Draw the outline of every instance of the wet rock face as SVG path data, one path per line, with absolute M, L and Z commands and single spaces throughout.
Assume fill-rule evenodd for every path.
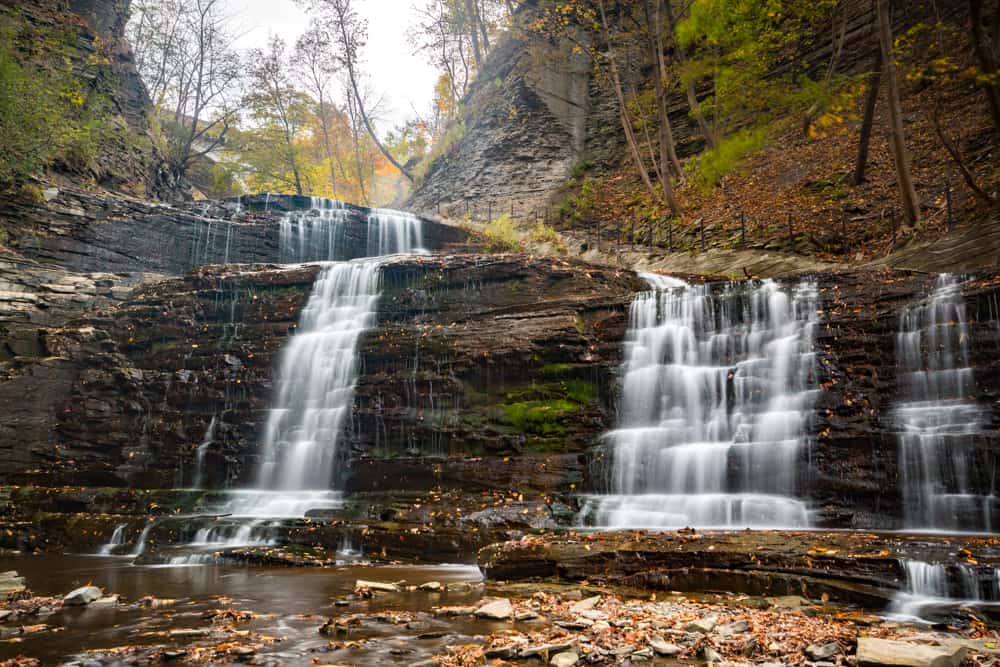
M 98 196 L 83 192 L 53 189 L 44 201 L 18 199 L 6 202 L 0 215 L 0 230 L 4 235 L 4 244 L 28 260 L 74 272 L 113 272 L 181 274 L 205 264 L 282 262 L 279 219 L 288 211 L 309 209 L 310 197 L 256 195 L 223 202 L 196 202 L 179 207 L 169 207 L 125 198 Z M 368 208 L 346 205 L 347 217 L 337 259 L 349 259 L 368 255 Z M 467 241 L 468 233 L 462 229 L 430 221 L 423 221 L 424 245 L 428 250 L 440 250 Z
M 924 300 L 934 288 L 936 275 L 865 271 L 836 274 L 820 279 L 822 312 L 816 342 L 821 393 L 816 408 L 808 496 L 819 511 L 817 519 L 820 525 L 866 529 L 898 529 L 902 516 L 898 459 L 898 427 L 893 423 L 892 410 L 899 395 L 896 347 L 901 311 Z M 995 351 L 1000 343 L 997 302 L 1000 297 L 1000 283 L 993 274 L 981 274 L 963 287 L 969 338 L 969 361 L 975 381 L 973 398 L 989 412 L 970 468 L 986 475 L 970 481 L 974 487 L 987 491 L 992 487 L 992 472 L 1000 463 L 1000 439 L 997 434 L 1000 417 L 1000 363 Z
M 378 326 L 364 337 L 353 427 L 343 453 L 357 462 L 341 481 L 351 490 L 407 490 L 449 483 L 461 488 L 463 477 L 486 465 L 463 465 L 464 458 L 481 456 L 564 455 L 540 466 L 502 467 L 469 486 L 489 488 L 535 473 L 536 484 L 550 491 L 581 480 L 580 452 L 609 425 L 610 387 L 625 321 L 624 309 L 638 284 L 633 275 L 527 256 L 397 257 L 386 262 Z M 6 480 L 45 485 L 68 484 L 121 485 L 161 488 L 192 483 L 196 450 L 214 416 L 217 423 L 206 457 L 209 486 L 249 481 L 270 395 L 277 353 L 292 332 L 319 268 L 318 264 L 287 267 L 206 267 L 185 277 L 142 286 L 120 306 L 98 311 L 46 332 L 46 357 L 20 360 L 5 370 L 0 397 L 17 410 L 0 417 L 0 431 L 11 454 L 0 465 Z M 456 461 L 428 461 L 430 455 L 455 457 Z

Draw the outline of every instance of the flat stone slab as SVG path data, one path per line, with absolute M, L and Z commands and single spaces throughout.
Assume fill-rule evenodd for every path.
M 990 575 L 1000 562 L 1000 540 L 994 537 L 883 534 L 868 532 L 778 531 L 681 531 L 621 531 L 530 536 L 518 540 L 486 546 L 479 552 L 479 565 L 488 579 L 512 581 L 551 578 L 659 590 L 732 592 L 777 597 L 794 595 L 817 600 L 822 597 L 882 608 L 906 580 L 899 559 L 906 558 L 969 565 L 969 558 Z

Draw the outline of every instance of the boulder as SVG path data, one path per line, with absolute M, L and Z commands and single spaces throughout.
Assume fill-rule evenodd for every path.
M 858 667 L 959 667 L 965 656 L 966 648 L 960 645 L 934 646 L 907 642 L 866 637 L 859 637 L 856 657 Z
M 475 612 L 476 617 L 498 620 L 503 620 L 510 619 L 513 614 L 513 607 L 509 599 L 501 598 L 486 603 L 480 606 Z
M 63 598 L 63 604 L 70 606 L 85 606 L 101 598 L 102 594 L 101 589 L 95 586 L 88 585 L 76 589 L 72 591 Z
M 366 588 L 373 591 L 392 592 L 399 592 L 400 588 L 397 584 L 388 582 L 381 582 L 362 580 L 356 580 L 355 590 Z
M 719 620 L 719 615 L 710 615 L 688 623 L 685 629 L 689 632 L 696 632 L 706 634 L 711 633 L 715 628 Z
M 806 647 L 804 651 L 805 655 L 812 661 L 822 661 L 832 657 L 841 651 L 838 642 L 830 642 L 823 644 L 813 644 Z
M 579 658 L 578 654 L 572 651 L 567 651 L 553 655 L 549 663 L 550 667 L 571 667 L 579 662 Z
M 660 638 L 654 638 L 650 640 L 650 646 L 656 654 L 663 656 L 670 657 L 676 656 L 683 652 L 683 647 L 667 642 Z

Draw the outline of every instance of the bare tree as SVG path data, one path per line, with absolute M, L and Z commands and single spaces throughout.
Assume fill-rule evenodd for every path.
M 353 0 L 307 0 L 311 8 L 317 13 L 325 16 L 337 57 L 346 72 L 357 113 L 370 137 L 382 154 L 402 174 L 412 182 L 414 178 L 412 174 L 386 147 L 377 135 L 360 91 L 360 51 L 367 37 L 367 22 L 354 11 Z
M 622 83 L 612 37 L 612 33 L 608 19 L 604 0 L 598 0 L 598 4 L 601 29 L 604 35 L 607 46 L 605 57 L 611 82 L 618 104 L 619 117 L 632 158 L 639 172 L 640 177 L 648 190 L 653 196 L 657 196 L 657 188 L 653 185 L 643 159 L 634 134 Z M 664 171 L 666 177 L 662 179 L 662 195 L 673 213 L 677 215 L 681 215 L 681 206 L 674 195 L 668 172 Z
M 909 154 L 905 142 L 902 114 L 893 49 L 893 41 L 889 0 L 876 0 L 880 41 L 889 125 L 888 129 L 894 158 L 903 211 L 906 218 L 912 225 L 920 221 L 919 203 L 912 179 Z
M 169 109 L 172 117 L 167 133 L 173 171 L 183 177 L 194 161 L 214 150 L 225 141 L 227 132 L 238 115 L 242 65 L 234 47 L 235 38 L 230 27 L 231 19 L 223 13 L 223 0 L 169 0 L 162 2 L 141 0 L 134 5 L 128 35 L 137 50 L 137 65 L 161 116 Z
M 859 144 L 855 168 L 852 179 L 853 185 L 858 186 L 864 182 L 869 152 L 870 142 L 881 83 L 883 68 L 883 62 L 878 30 L 874 22 L 871 29 L 875 44 L 875 54 L 873 67 L 868 77 L 867 89 L 859 138 Z M 877 9 L 873 0 L 872 8 L 873 14 Z
M 997 49 L 1000 48 L 1000 8 L 995 9 L 992 30 L 988 33 L 983 26 L 983 0 L 969 0 L 973 47 L 979 64 L 983 88 L 987 98 L 992 119 L 997 130 L 1000 130 L 1000 88 L 997 81 L 998 61 Z
M 303 195 L 305 190 L 297 143 L 307 121 L 308 98 L 294 87 L 290 75 L 290 66 L 285 57 L 286 44 L 279 37 L 272 37 L 267 50 L 255 49 L 250 54 L 252 85 L 252 90 L 247 97 L 247 105 L 252 111 L 257 121 L 276 130 L 281 143 L 273 148 L 281 158 L 280 162 L 291 173 L 296 194 Z
M 328 32 L 317 22 L 313 21 L 308 29 L 296 42 L 295 60 L 298 71 L 310 91 L 317 98 L 324 152 L 329 168 L 333 196 L 337 197 L 337 180 L 334 150 L 330 128 L 331 118 L 335 109 L 331 109 L 330 92 L 332 80 L 338 69 L 331 47 L 332 40 Z

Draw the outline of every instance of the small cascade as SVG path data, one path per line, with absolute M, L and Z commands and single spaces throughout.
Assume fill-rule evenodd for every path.
M 667 277 L 644 275 L 653 289 L 636 297 L 631 306 L 625 347 L 619 427 L 604 436 L 611 448 L 611 495 L 586 496 L 579 518 L 583 524 L 605 527 L 657 528 L 702 527 L 807 527 L 810 522 L 806 504 L 795 497 L 801 486 L 815 386 L 813 339 L 817 318 L 817 286 L 807 281 L 789 290 L 772 281 L 729 284 L 719 292 L 707 285 L 688 285 Z
M 901 560 L 905 576 L 905 588 L 898 593 L 889 608 L 890 613 L 913 618 L 923 618 L 930 610 L 961 606 L 1000 602 L 1000 571 L 990 568 L 985 569 L 963 563 L 949 565 L 913 560 Z
M 127 523 L 122 523 L 115 527 L 108 543 L 102 545 L 98 552 L 99 555 L 113 555 L 116 548 L 125 544 L 126 536 Z
M 310 210 L 290 211 L 283 216 L 279 224 L 279 239 L 280 255 L 282 263 L 299 263 L 313 261 L 328 261 L 337 259 L 342 247 L 345 225 L 349 220 L 351 212 L 342 202 L 322 198 L 312 197 Z
M 140 557 L 145 551 L 148 537 L 156 521 L 150 520 L 145 526 L 141 532 L 133 550 L 129 555 L 132 557 Z
M 968 357 L 968 332 L 960 285 L 954 276 L 942 273 L 928 301 L 906 309 L 901 315 L 897 339 L 900 397 L 893 412 L 899 428 L 899 461 L 905 528 L 942 530 L 991 532 L 998 528 L 992 512 L 997 500 L 993 493 L 993 471 L 978 471 L 974 457 L 976 438 L 983 430 L 985 410 L 973 400 L 974 380 Z
M 388 209 L 373 209 L 368 216 L 368 232 L 367 247 L 369 256 L 383 256 L 398 253 L 423 253 L 422 225 L 420 219 L 409 213 Z
M 217 423 L 217 416 L 213 415 L 207 428 L 202 441 L 196 451 L 196 462 L 195 477 L 193 483 L 193 488 L 198 489 L 204 488 L 205 466 L 205 459 L 209 448 L 214 441 L 215 432 Z

